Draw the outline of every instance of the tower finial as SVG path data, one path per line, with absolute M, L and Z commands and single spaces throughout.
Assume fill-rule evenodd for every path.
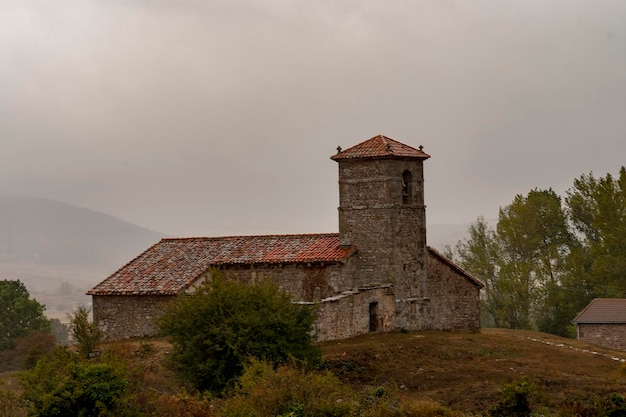
M 341 153 L 342 149 L 341 146 L 337 146 L 337 154 Z

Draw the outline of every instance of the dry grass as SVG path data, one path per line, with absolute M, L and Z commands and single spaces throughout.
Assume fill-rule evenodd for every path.
M 421 332 L 368 335 L 342 341 L 321 344 L 326 368 L 337 375 L 343 383 L 360 392 L 366 392 L 376 386 L 386 386 L 390 391 L 397 392 L 407 405 L 415 404 L 422 408 L 427 403 L 436 408 L 440 404 L 458 412 L 480 414 L 500 399 L 500 391 L 503 385 L 517 382 L 525 375 L 536 388 L 536 393 L 533 397 L 533 409 L 544 414 L 577 415 L 582 410 L 592 408 L 595 401 L 615 392 L 622 395 L 626 394 L 626 377 L 622 363 L 610 357 L 626 357 L 626 352 L 609 350 L 575 341 L 541 333 L 495 329 L 484 329 L 479 333 Z M 163 364 L 171 345 L 163 339 L 127 341 L 103 345 L 103 350 L 111 350 L 131 363 L 135 371 L 135 394 L 145 411 L 158 406 L 157 402 L 185 388 Z M 1 387 L 19 393 L 18 381 L 10 374 L 0 374 L 5 383 Z M 443 414 L 418 412 L 414 415 L 439 415 Z
M 484 329 L 479 333 L 424 332 L 404 334 L 368 335 L 348 340 L 323 344 L 323 352 L 329 368 L 345 382 L 358 389 L 364 386 L 396 385 L 408 399 L 430 399 L 459 411 L 481 412 L 498 400 L 499 391 L 504 384 L 514 383 L 526 375 L 537 390 L 535 406 L 549 410 L 589 403 L 613 392 L 626 393 L 626 379 L 622 375 L 622 363 L 604 355 L 626 358 L 626 352 L 608 350 L 575 341 L 541 333 L 498 329 Z M 599 353 L 584 352 L 585 349 Z

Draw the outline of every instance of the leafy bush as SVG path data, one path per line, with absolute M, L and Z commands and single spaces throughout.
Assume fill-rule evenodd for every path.
M 606 415 L 610 417 L 626 416 L 626 401 L 623 396 L 618 394 L 614 393 L 607 397 L 605 407 Z
M 12 417 L 25 416 L 26 412 L 18 396 L 14 392 L 9 389 L 5 388 L 5 384 L 4 380 L 0 379 L 0 417 Z
M 255 357 L 278 366 L 288 360 L 306 363 L 318 363 L 320 358 L 320 350 L 313 343 L 313 332 L 314 316 L 309 308 L 291 303 L 291 297 L 270 281 L 254 285 L 247 285 L 228 280 L 214 273 L 213 282 L 202 285 L 193 295 L 179 297 L 162 316 L 160 323 L 161 329 L 170 336 L 173 346 L 172 363 L 185 379 L 194 384 L 197 389 L 219 393 L 228 385 L 234 383 L 242 373 L 246 362 Z
M 489 409 L 489 416 L 494 417 L 507 417 L 511 416 L 524 417 L 530 417 L 532 411 L 531 410 L 530 402 L 531 396 L 534 391 L 534 387 L 530 382 L 527 377 L 525 377 L 515 384 L 506 384 L 502 390 L 502 399 L 496 404 Z
M 311 372 L 287 366 L 282 366 L 276 369 L 269 363 L 253 360 L 246 367 L 237 387 L 228 398 L 224 399 L 220 404 L 220 414 L 224 417 L 252 416 L 265 417 L 284 416 L 303 417 L 322 416 L 335 417 L 355 415 L 356 403 L 353 399 L 353 394 L 349 388 L 343 386 L 337 378 L 330 373 Z
M 40 357 L 52 351 L 55 345 L 55 339 L 52 334 L 45 332 L 35 332 L 16 340 L 11 350 L 0 351 L 0 372 L 15 371 L 33 368 Z
M 242 417 L 246 416 L 265 417 L 346 417 L 350 416 L 369 417 L 405 417 L 454 416 L 453 412 L 433 401 L 426 400 L 414 401 L 401 400 L 397 390 L 379 386 L 361 394 L 355 393 L 348 385 L 343 385 L 336 376 L 329 372 L 308 371 L 290 366 L 281 366 L 275 369 L 272 365 L 261 361 L 253 360 L 245 369 L 237 387 L 225 398 L 216 402 L 215 409 L 220 417 Z
M 29 335 L 17 340 L 13 350 L 15 362 L 20 369 L 30 369 L 34 367 L 40 358 L 54 350 L 55 344 L 55 337 L 50 333 L 42 332 L 38 332 Z
M 22 381 L 24 388 L 23 398 L 32 405 L 31 415 L 37 417 L 50 417 L 59 416 L 70 417 L 97 416 L 101 417 L 118 416 L 131 416 L 136 414 L 129 404 L 130 399 L 127 393 L 127 370 L 123 365 L 115 361 L 101 362 L 87 361 L 83 360 L 76 354 L 63 347 L 59 347 L 51 354 L 40 359 L 34 369 L 22 373 Z

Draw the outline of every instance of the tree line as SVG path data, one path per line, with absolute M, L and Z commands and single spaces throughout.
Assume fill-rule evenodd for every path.
M 575 179 L 571 188 L 561 197 L 552 189 L 533 189 L 525 195 L 517 194 L 511 203 L 500 209 L 496 226 L 492 228 L 482 216 L 469 226 L 467 237 L 445 251 L 448 256 L 469 272 L 483 281 L 482 304 L 485 324 L 505 328 L 538 330 L 564 336 L 575 336 L 575 330 L 571 321 L 593 298 L 626 298 L 626 168 L 621 167 L 617 176 L 609 174 L 603 177 L 597 177 L 590 173 Z

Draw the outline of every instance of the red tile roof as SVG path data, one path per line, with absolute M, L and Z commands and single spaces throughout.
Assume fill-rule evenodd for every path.
M 603 323 L 626 323 L 626 299 L 612 299 L 596 298 L 572 321 L 575 323 L 591 324 L 592 323 L 598 324 Z
M 382 135 L 378 135 L 366 141 L 345 150 L 339 152 L 330 158 L 336 161 L 344 160 L 357 159 L 384 158 L 390 158 L 394 157 L 414 159 L 427 159 L 431 156 L 422 151 L 421 147 L 416 149 L 387 137 Z
M 88 292 L 89 295 L 175 295 L 184 290 L 211 267 L 223 265 L 248 264 L 262 264 L 333 263 L 343 261 L 355 251 L 355 247 L 340 246 L 338 234 L 306 234 L 304 235 L 283 235 L 183 238 L 165 238 L 148 249 Z

